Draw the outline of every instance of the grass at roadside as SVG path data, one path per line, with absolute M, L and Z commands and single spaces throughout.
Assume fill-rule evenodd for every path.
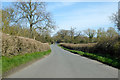
M 2 60 L 0 56 L 0 76 L 2 73 Z
M 22 64 L 24 64 L 30 61 L 41 58 L 45 55 L 49 54 L 51 51 L 52 50 L 47 50 L 49 51 L 39 52 L 32 53 L 21 55 L 19 55 L 11 57 L 2 56 L 2 73 L 5 73 L 6 71 L 10 71 L 9 70 L 21 65 Z
M 89 58 L 94 59 L 103 63 L 107 64 L 116 68 L 120 69 L 120 63 L 119 62 L 120 60 L 114 58 L 101 56 L 101 55 L 93 53 L 89 53 L 75 50 L 71 50 L 62 46 L 59 45 L 60 47 L 64 49 L 73 53 L 78 54 L 82 56 L 88 57 Z

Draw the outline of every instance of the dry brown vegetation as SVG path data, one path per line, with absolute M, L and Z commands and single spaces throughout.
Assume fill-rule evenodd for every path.
M 60 43 L 60 45 L 70 49 L 82 51 L 89 52 L 91 48 L 92 48 L 97 44 L 95 43 L 82 44 L 78 44 L 66 43 Z
M 108 39 L 104 39 L 104 40 L 99 42 L 94 48 L 94 52 L 99 53 L 106 55 L 108 54 L 112 57 L 116 57 L 120 59 L 120 41 L 118 37 L 115 38 L 111 39 L 113 38 L 106 40 Z
M 15 55 L 29 53 L 36 52 L 45 51 L 50 49 L 50 47 L 48 43 L 42 43 L 33 39 L 16 36 L 13 36 L 8 34 L 4 34 L 3 32 L 2 37 L 2 55 L 5 56 Z
M 81 44 L 76 44 L 64 43 L 60 43 L 60 45 L 64 47 L 69 49 L 82 51 L 86 52 L 97 53 L 101 54 L 105 56 L 109 56 L 107 55 L 118 58 L 120 59 L 120 41 L 117 40 L 119 39 L 114 38 L 116 39 L 113 39 L 109 40 L 111 39 L 103 41 L 96 43 Z

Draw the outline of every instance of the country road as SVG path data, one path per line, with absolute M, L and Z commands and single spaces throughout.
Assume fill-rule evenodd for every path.
M 79 55 L 76 55 L 70 52 L 66 51 L 62 49 L 56 45 L 54 44 L 55 45 L 51 45 L 51 47 L 52 51 L 50 55 L 45 57 L 46 58 L 41 59 L 30 65 L 29 66 L 22 69 L 15 73 L 8 76 L 8 78 L 117 78 L 118 76 L 118 69 L 111 67 L 96 61 L 83 57 Z

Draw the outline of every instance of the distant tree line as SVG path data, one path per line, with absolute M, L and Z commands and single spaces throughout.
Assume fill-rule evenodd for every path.
M 82 31 L 76 31 L 76 29 L 74 28 L 69 29 L 71 30 L 65 30 L 63 29 L 57 32 L 54 36 L 55 37 L 53 37 L 56 42 L 61 43 L 92 43 L 99 42 L 104 40 L 113 39 L 118 37 L 118 33 L 114 28 L 110 27 L 105 31 L 104 28 L 100 28 L 97 30 L 89 29 Z
M 93 43 L 102 41 L 107 40 L 114 39 L 119 37 L 119 41 L 120 40 L 119 33 L 120 29 L 120 25 L 119 16 L 120 10 L 119 12 L 112 15 L 111 18 L 112 22 L 116 23 L 115 24 L 116 27 L 117 25 L 118 32 L 113 28 L 111 27 L 107 28 L 109 29 L 105 31 L 104 28 L 101 28 L 97 30 L 89 29 L 83 31 L 79 31 L 72 27 L 71 28 L 70 30 L 63 30 L 65 29 L 59 30 L 52 38 L 50 32 L 56 28 L 55 23 L 52 18 L 50 12 L 49 13 L 46 9 L 46 6 L 47 4 L 43 2 L 14 2 L 13 5 L 7 8 L 2 8 L 4 9 L 0 10 L 2 13 L 2 32 L 12 35 L 19 36 L 21 36 L 35 39 L 36 40 L 43 42 L 47 42 L 52 43 L 56 42 L 61 43 L 61 42 L 68 43 Z
M 97 30 L 89 29 L 82 31 L 76 31 L 76 29 L 74 28 L 69 29 L 71 30 L 65 30 L 63 29 L 57 32 L 54 36 L 54 38 L 53 36 L 55 42 L 62 43 L 60 42 L 69 43 L 92 43 L 99 42 L 103 42 L 103 43 L 107 41 L 109 42 L 113 42 L 109 40 L 117 41 L 116 40 L 119 42 L 120 40 L 120 9 L 117 10 L 119 11 L 115 13 L 110 16 L 110 20 L 114 23 L 117 28 L 117 31 L 115 28 L 111 27 L 109 27 L 105 32 L 104 28 L 100 28 Z

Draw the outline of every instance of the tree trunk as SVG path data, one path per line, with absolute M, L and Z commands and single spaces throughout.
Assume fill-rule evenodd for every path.
M 30 38 L 33 38 L 32 26 L 32 24 L 30 24 L 30 35 L 31 33 Z

